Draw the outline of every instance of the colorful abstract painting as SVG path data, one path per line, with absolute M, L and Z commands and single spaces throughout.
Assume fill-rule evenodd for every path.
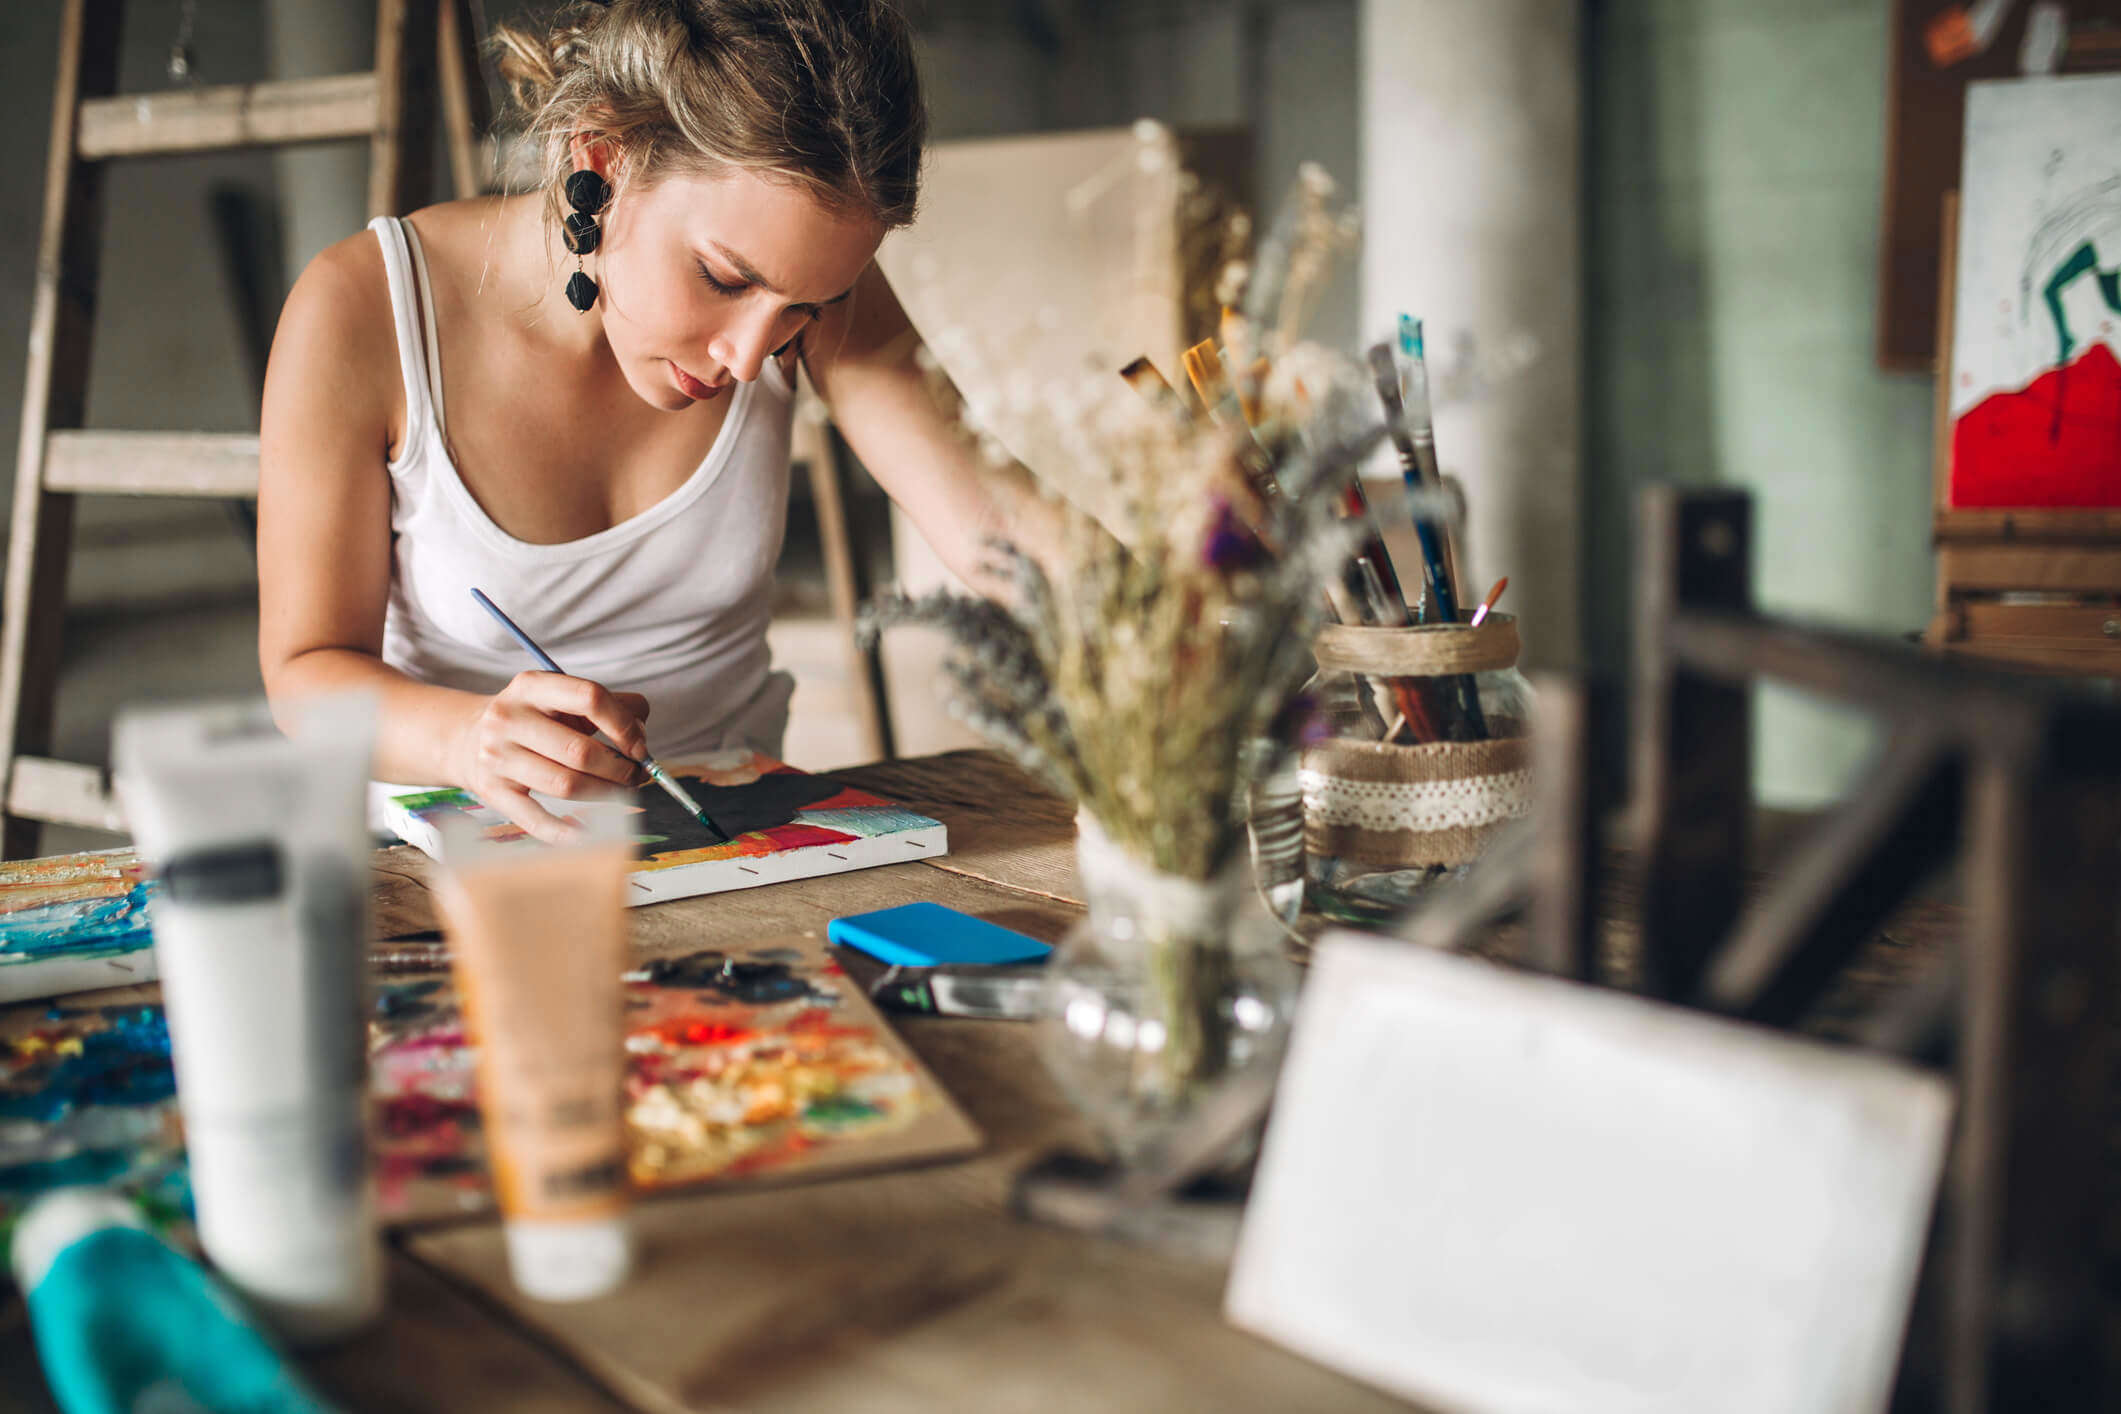
M 681 763 L 665 763 L 728 838 L 717 840 L 663 791 L 650 787 L 637 793 L 639 860 L 628 901 L 639 904 L 938 856 L 947 853 L 947 832 L 939 822 L 824 776 L 803 772 L 761 754 L 740 752 Z M 463 790 L 448 789 L 397 794 L 388 803 L 389 822 L 400 837 L 432 854 L 439 854 L 443 820 L 451 817 L 469 821 L 490 839 L 541 848 L 517 827 Z M 564 802 L 548 803 L 563 812 Z
M 1951 373 L 1950 508 L 2121 508 L 2121 74 L 1982 82 L 1970 86 L 1967 104 Z
M 0 864 L 0 1003 L 154 979 L 148 904 L 153 886 L 131 849 L 54 856 Z

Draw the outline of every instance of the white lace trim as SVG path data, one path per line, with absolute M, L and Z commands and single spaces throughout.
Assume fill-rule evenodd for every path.
M 1351 780 L 1306 768 L 1300 774 L 1306 817 L 1328 824 L 1384 832 L 1408 831 L 1426 833 L 1486 826 L 1525 815 L 1530 809 L 1530 769 L 1428 782 L 1379 782 Z

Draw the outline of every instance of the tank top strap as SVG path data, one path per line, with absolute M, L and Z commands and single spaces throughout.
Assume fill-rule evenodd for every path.
M 432 294 L 424 257 L 415 232 L 399 218 L 384 216 L 373 219 L 368 228 L 376 233 L 384 260 L 406 402 L 406 431 L 397 462 L 407 463 L 430 429 L 438 436 L 446 436 Z

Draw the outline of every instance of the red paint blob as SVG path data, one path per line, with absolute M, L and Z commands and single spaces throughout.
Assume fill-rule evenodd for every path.
M 2121 363 L 2106 344 L 2093 344 L 2066 366 L 2047 371 L 2022 391 L 1993 393 L 1959 418 L 1952 428 L 1951 506 L 1958 508 L 2121 508 Z

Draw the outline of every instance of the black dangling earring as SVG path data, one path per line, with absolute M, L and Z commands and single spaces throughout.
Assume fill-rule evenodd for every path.
M 611 192 L 608 182 L 593 169 L 584 168 L 574 172 L 567 178 L 564 189 L 566 199 L 573 210 L 563 220 L 563 240 L 567 249 L 577 257 L 577 270 L 566 283 L 565 292 L 567 299 L 580 312 L 588 312 L 598 297 L 601 288 L 582 268 L 582 257 L 596 250 L 602 233 L 597 217 L 609 201 Z

